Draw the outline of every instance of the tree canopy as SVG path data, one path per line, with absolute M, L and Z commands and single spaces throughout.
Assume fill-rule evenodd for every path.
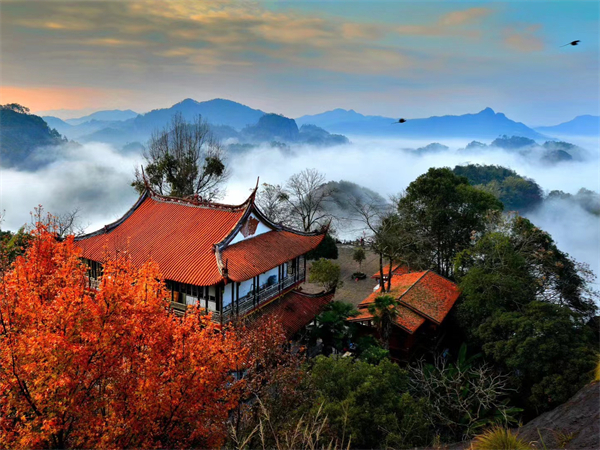
M 428 266 L 434 269 L 438 274 L 448 277 L 453 275 L 453 261 L 456 254 L 470 245 L 472 233 L 485 230 L 486 216 L 491 212 L 502 210 L 502 203 L 490 194 L 477 189 L 469 185 L 467 178 L 455 175 L 449 168 L 430 168 L 427 173 L 420 176 L 408 186 L 405 194 L 398 200 L 397 204 L 402 226 L 408 234 L 418 237 L 414 254 L 426 261 Z
M 246 357 L 247 351 L 232 332 L 220 329 L 206 316 L 194 309 L 182 319 L 175 319 L 167 308 L 168 297 L 155 264 L 150 262 L 136 270 L 126 256 L 105 263 L 100 289 L 94 292 L 86 291 L 85 270 L 71 236 L 58 242 L 54 232 L 40 223 L 24 256 L 18 256 L 10 270 L 4 272 L 0 297 L 0 448 L 123 448 L 221 447 L 225 438 L 225 424 L 239 396 L 237 385 L 230 374 Z
M 305 231 L 312 231 L 326 221 L 330 217 L 325 208 L 325 201 L 331 196 L 331 189 L 325 184 L 325 175 L 315 169 L 305 169 L 300 172 L 292 175 L 283 186 L 279 185 L 272 185 L 264 183 L 257 195 L 257 202 L 259 207 L 272 221 L 298 227 Z
M 505 210 L 514 211 L 524 211 L 529 210 L 539 205 L 543 200 L 543 192 L 540 187 L 534 180 L 520 176 L 513 170 L 497 165 L 489 165 L 470 164 L 463 166 L 457 166 L 452 170 L 455 174 L 468 178 L 469 182 L 476 187 L 492 194 L 503 203 Z
M 340 286 L 342 282 L 340 278 L 341 274 L 341 270 L 340 266 L 325 258 L 320 258 L 312 263 L 310 267 L 309 282 L 318 284 L 323 287 L 324 290 L 328 291 Z
M 199 117 L 191 123 L 186 122 L 179 113 L 173 116 L 170 124 L 161 131 L 155 131 L 148 143 L 148 147 L 144 154 L 146 162 L 143 172 L 136 169 L 135 179 L 131 184 L 141 193 L 145 191 L 147 185 L 156 192 L 162 195 L 177 197 L 198 196 L 210 200 L 220 197 L 223 193 L 222 185 L 228 176 L 225 164 L 225 156 L 224 151 L 218 142 L 212 136 L 209 125 Z
M 309 251 L 306 255 L 307 260 L 314 260 L 322 258 L 331 259 L 338 259 L 338 250 L 336 242 L 329 232 L 327 232 L 320 244 L 313 250 Z
M 514 399 L 515 403 L 526 408 L 529 415 L 549 409 L 565 401 L 589 380 L 589 375 L 595 364 L 597 346 L 591 328 L 585 324 L 597 311 L 594 292 L 589 290 L 586 272 L 581 270 L 575 262 L 557 248 L 551 237 L 526 219 L 517 216 L 500 223 L 489 232 L 479 237 L 473 247 L 462 252 L 456 257 L 456 272 L 462 294 L 457 310 L 459 323 L 473 345 L 480 347 L 487 358 L 495 364 L 498 370 L 510 372 L 513 389 L 518 391 Z
M 414 399 L 408 392 L 409 381 L 407 372 L 386 358 L 376 365 L 349 358 L 332 358 L 318 357 L 311 371 L 311 381 L 316 391 L 315 405 L 322 405 L 323 412 L 327 417 L 333 432 L 342 440 L 346 435 L 354 448 L 410 448 L 416 446 L 427 446 L 430 442 L 429 426 L 425 417 L 426 401 Z

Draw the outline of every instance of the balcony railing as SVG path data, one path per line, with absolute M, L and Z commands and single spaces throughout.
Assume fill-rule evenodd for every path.
M 251 292 L 223 308 L 223 320 L 227 320 L 236 315 L 240 317 L 264 303 L 277 296 L 295 284 L 304 281 L 305 273 L 303 269 L 294 274 L 290 275 L 282 279 L 277 283 L 263 288 L 256 292 Z M 220 316 L 213 314 L 213 318 L 217 317 L 220 321 Z
M 87 276 L 86 277 L 86 283 L 87 285 L 90 289 L 99 290 L 100 284 L 100 280 L 98 279 L 91 278 Z

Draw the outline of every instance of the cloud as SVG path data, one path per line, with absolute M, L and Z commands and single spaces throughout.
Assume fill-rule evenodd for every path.
M 86 44 L 97 46 L 119 47 L 126 46 L 142 46 L 146 44 L 144 42 L 128 40 L 109 38 L 99 38 L 97 39 L 89 39 L 85 41 L 85 45 Z
M 535 34 L 541 30 L 542 26 L 538 24 L 532 25 L 526 26 L 522 29 L 510 28 L 504 31 L 504 37 L 503 42 L 505 46 L 513 50 L 526 53 L 537 52 L 543 51 L 545 47 L 543 40 Z
M 58 60 L 71 67 L 78 80 L 95 80 L 94 74 L 83 73 L 95 62 L 110 66 L 115 61 L 129 59 L 150 69 L 161 64 L 160 57 L 167 57 L 172 68 L 181 72 L 194 65 L 193 72 L 202 73 L 208 72 L 203 66 L 226 69 L 235 61 L 235 65 L 258 66 L 288 69 L 291 65 L 300 64 L 307 68 L 323 68 L 335 72 L 354 72 L 364 69 L 370 72 L 381 72 L 405 67 L 406 55 L 398 57 L 402 50 L 397 48 L 390 52 L 380 41 L 389 30 L 374 23 L 362 23 L 301 13 L 292 10 L 274 12 L 255 2 L 172 2 L 139 1 L 133 2 L 78 3 L 76 8 L 60 3 L 49 2 L 34 10 L 8 7 L 3 15 L 3 32 L 21 56 L 35 49 L 39 59 L 37 63 L 47 70 Z M 31 35 L 23 34 L 19 26 L 44 31 L 45 39 L 31 39 Z M 15 73 L 22 61 L 15 65 L 8 64 L 8 78 L 19 78 Z M 97 52 L 100 47 L 111 51 Z M 63 82 L 69 84 L 68 75 Z
M 359 15 L 354 4 L 343 14 L 313 2 L 298 8 L 295 3 L 179 1 L 173 2 L 139 0 L 132 2 L 36 2 L 34 9 L 29 2 L 3 2 L 1 7 L 2 83 L 21 90 L 23 98 L 14 100 L 41 110 L 93 107 L 100 109 L 131 108 L 142 111 L 171 105 L 189 96 L 201 101 L 220 96 L 291 116 L 341 107 L 353 108 L 368 114 L 397 115 L 398 105 L 425 116 L 466 109 L 476 101 L 506 112 L 527 111 L 516 120 L 554 121 L 559 116 L 565 122 L 570 114 L 595 113 L 597 100 L 598 53 L 569 52 L 570 64 L 539 51 L 534 62 L 526 52 L 538 48 L 541 32 L 525 25 L 506 29 L 512 18 L 523 17 L 515 3 L 478 8 L 456 2 L 440 11 L 427 2 L 390 2 Z M 43 89 L 45 98 L 26 93 L 28 88 Z M 52 95 L 53 87 L 62 92 L 72 88 L 72 95 Z M 83 94 L 83 88 L 104 93 L 93 97 Z M 442 100 L 434 96 L 440 88 L 449 93 Z M 549 30 L 548 15 L 539 18 Z
M 463 25 L 474 22 L 478 19 L 487 16 L 493 11 L 490 8 L 476 7 L 475 8 L 465 9 L 467 10 L 455 11 L 451 12 L 445 15 L 439 19 L 439 24 L 447 26 L 454 26 Z
M 423 25 L 402 25 L 396 28 L 395 30 L 398 34 L 437 37 L 444 36 L 454 36 L 473 37 L 479 35 L 479 31 L 473 29 L 469 29 L 468 26 L 477 25 L 481 22 L 481 19 L 491 14 L 493 10 L 489 8 L 475 7 L 477 8 L 470 8 L 465 10 L 453 11 L 442 16 L 434 23 Z
M 537 210 L 527 214 L 527 218 L 549 233 L 555 241 L 560 249 L 566 252 L 578 261 L 588 263 L 596 276 L 600 275 L 600 218 L 591 214 L 574 202 L 560 199 L 555 199 L 545 202 Z M 598 285 L 598 279 L 595 284 Z

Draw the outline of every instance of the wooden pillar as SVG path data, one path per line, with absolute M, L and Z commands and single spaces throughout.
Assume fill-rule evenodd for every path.
M 304 280 L 306 280 L 307 270 L 307 262 L 306 255 L 303 255 L 304 267 Z
M 223 324 L 223 302 L 222 281 L 215 286 L 215 292 L 216 308 L 217 310 L 220 314 L 220 319 L 221 327 Z
M 239 315 L 239 289 L 240 283 L 238 282 L 237 281 L 235 285 L 236 287 L 236 314 Z
M 259 299 L 260 283 L 260 274 L 256 276 L 256 288 L 257 286 L 256 293 L 256 305 L 260 304 L 259 303 Z
M 221 312 L 221 314 L 223 310 L 222 303 L 222 298 L 221 285 L 220 283 L 215 286 L 215 293 L 216 307 L 217 311 Z

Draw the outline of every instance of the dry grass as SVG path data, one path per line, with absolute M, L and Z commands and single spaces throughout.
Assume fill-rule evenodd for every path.
M 286 430 L 277 429 L 277 425 L 282 418 L 272 418 L 267 410 L 259 399 L 260 412 L 259 421 L 255 428 L 246 436 L 240 436 L 236 434 L 235 427 L 230 427 L 230 443 L 235 450 L 247 450 L 254 448 L 265 450 L 349 450 L 351 443 L 349 439 L 347 443 L 326 436 L 327 417 L 323 415 L 320 407 L 314 416 L 307 419 L 302 417 Z
M 366 258 L 362 265 L 362 272 L 367 273 L 367 278 L 359 281 L 355 281 L 351 278 L 352 274 L 358 271 L 358 266 L 356 262 L 352 260 L 353 246 L 338 245 L 338 260 L 331 260 L 341 267 L 341 279 L 343 283 L 342 287 L 337 290 L 334 300 L 350 303 L 356 306 L 371 293 L 376 284 L 375 280 L 369 277 L 379 270 L 379 261 L 378 256 L 365 248 Z M 306 283 L 301 286 L 305 291 L 313 293 L 319 292 L 323 289 L 316 285 L 310 283 Z
M 500 427 L 496 427 L 489 430 L 474 438 L 471 446 L 471 450 L 528 450 L 532 449 L 531 445 L 519 438 L 509 430 Z

